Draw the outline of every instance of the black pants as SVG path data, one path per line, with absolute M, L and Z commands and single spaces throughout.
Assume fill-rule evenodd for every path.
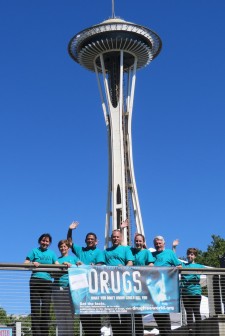
M 58 329 L 58 336 L 74 336 L 74 311 L 71 298 L 69 287 L 62 287 L 55 285 L 53 285 L 53 295 L 52 295 L 56 320 L 57 325 Z
M 143 336 L 144 334 L 143 324 L 142 315 L 140 314 L 136 314 L 134 315 L 135 327 L 135 335 L 138 336 Z
M 192 324 L 194 321 L 193 316 L 194 314 L 195 322 L 197 322 L 201 321 L 200 307 L 201 301 L 201 295 L 183 295 L 182 297 L 184 306 L 186 313 L 187 320 L 187 324 Z
M 164 336 L 168 334 L 169 331 L 171 331 L 171 326 L 170 315 L 166 313 L 155 313 L 157 314 L 153 314 L 155 320 L 158 326 L 159 332 L 160 332 L 160 336 Z
M 85 333 L 85 336 L 99 336 L 101 333 L 101 316 L 97 314 L 90 314 L 88 315 L 80 315 L 80 319 L 82 323 L 82 328 Z
M 111 314 L 110 317 L 110 322 L 112 327 L 113 335 L 114 336 L 121 336 L 123 335 L 130 336 L 132 332 L 132 325 L 131 316 L 122 314 L 121 315 L 115 314 Z
M 44 279 L 31 277 L 30 282 L 30 297 L 31 311 L 32 331 L 32 335 L 35 336 L 45 335 L 46 336 L 49 334 L 50 308 L 52 289 L 52 282 Z

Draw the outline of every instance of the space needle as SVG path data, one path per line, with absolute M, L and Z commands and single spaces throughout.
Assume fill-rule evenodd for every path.
M 96 73 L 97 81 L 100 94 L 102 107 L 107 130 L 108 140 L 108 189 L 106 213 L 105 234 L 105 247 L 109 245 L 111 230 L 120 229 L 121 222 L 128 218 L 129 225 L 123 229 L 124 244 L 131 245 L 132 239 L 132 235 L 136 232 L 144 234 L 144 229 L 138 195 L 135 178 L 132 149 L 132 120 L 136 75 L 137 70 L 148 65 L 159 53 L 162 45 L 160 37 L 153 31 L 140 25 L 129 22 L 115 16 L 114 4 L 114 0 L 112 0 L 112 17 L 109 19 L 81 31 L 70 40 L 68 48 L 70 56 L 79 64 L 89 70 Z

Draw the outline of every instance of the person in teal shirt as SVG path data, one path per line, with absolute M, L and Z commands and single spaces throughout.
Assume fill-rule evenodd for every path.
M 172 250 L 166 249 L 165 248 L 165 241 L 163 237 L 161 236 L 156 236 L 153 241 L 154 245 L 156 251 L 152 252 L 153 257 L 156 259 L 154 263 L 154 266 L 159 267 L 181 267 L 181 261 L 179 261 L 175 254 Z M 154 313 L 153 315 L 158 327 L 161 336 L 164 336 L 168 334 L 171 330 L 171 326 L 170 315 L 167 313 Z
M 68 272 L 59 277 L 59 273 L 56 274 L 54 283 L 53 288 L 53 298 L 54 308 L 58 330 L 58 336 L 74 336 L 74 311 L 70 292 L 69 285 Z M 66 240 L 60 240 L 58 244 L 59 251 L 61 252 L 61 256 L 56 260 L 61 264 L 66 265 L 68 268 L 72 265 L 79 265 L 80 263 L 79 259 L 75 256 L 69 255 L 70 243 Z
M 95 233 L 91 232 L 87 234 L 85 239 L 86 247 L 82 247 L 72 242 L 72 230 L 76 229 L 79 223 L 75 221 L 74 222 L 73 221 L 69 227 L 69 229 L 67 235 L 67 239 L 69 240 L 72 251 L 84 265 L 101 265 L 105 263 L 104 254 L 98 247 L 97 249 L 97 237 Z
M 114 230 L 111 235 L 112 247 L 107 248 L 104 252 L 105 252 L 105 261 L 106 265 L 111 266 L 132 266 L 133 264 L 134 258 L 131 251 L 130 247 L 121 245 L 123 238 L 122 234 L 120 230 Z M 129 315 L 122 314 L 119 316 L 116 314 L 110 314 L 110 321 L 112 328 L 114 336 L 129 335 L 131 334 L 131 325 L 132 327 L 131 319 Z
M 181 261 L 179 261 L 175 254 L 172 250 L 168 249 L 163 249 L 165 250 L 157 250 L 153 252 L 152 251 L 152 256 L 156 258 L 155 259 L 154 266 L 159 267 L 159 266 L 170 267 L 179 266 L 181 265 Z
M 135 247 L 131 247 L 131 251 L 133 255 L 134 259 L 133 264 L 135 266 L 154 266 L 155 258 L 153 257 L 151 252 L 147 249 L 146 250 L 145 238 L 143 234 L 137 233 L 134 239 L 134 243 Z M 135 327 L 135 332 L 136 336 L 142 336 L 144 332 L 143 323 L 141 314 L 136 314 L 134 315 Z
M 181 279 L 181 294 L 184 306 L 186 313 L 187 320 L 187 324 L 190 325 L 194 322 L 193 315 L 196 323 L 197 322 L 201 321 L 200 307 L 201 301 L 201 297 L 202 291 L 200 283 L 200 275 L 196 274 L 182 274 Z M 205 266 L 194 262 L 197 257 L 199 251 L 195 248 L 187 248 L 187 255 L 188 263 L 182 263 L 183 268 L 204 268 Z
M 106 249 L 105 252 L 105 261 L 106 265 L 111 266 L 129 266 L 133 265 L 134 257 L 131 252 L 130 247 L 121 245 L 116 246 L 114 245 L 111 247 Z
M 50 314 L 50 309 L 52 290 L 52 278 L 49 272 L 36 272 L 36 271 L 32 273 L 30 280 L 30 297 L 31 311 L 32 333 L 33 336 L 48 335 L 49 330 Z M 48 248 L 52 241 L 51 235 L 47 233 L 43 233 L 38 239 L 39 247 L 32 250 L 28 254 L 24 263 L 32 263 L 36 268 L 41 264 L 57 264 L 57 258 L 54 252 Z
M 137 233 L 135 236 L 134 241 L 135 247 L 131 247 L 131 251 L 133 255 L 134 258 L 133 265 L 138 266 L 153 266 L 156 259 L 153 256 L 151 252 L 147 249 L 146 248 L 145 243 L 145 239 L 144 235 Z
M 83 264 L 88 265 L 103 265 L 105 262 L 103 251 L 97 248 L 97 242 L 98 242 L 96 234 L 92 232 L 90 232 L 87 234 L 85 239 L 86 247 L 82 247 L 78 245 L 73 243 L 72 238 L 72 230 L 76 229 L 79 224 L 77 221 L 73 221 L 69 227 L 67 235 L 67 239 L 69 240 L 72 251 Z M 101 316 L 97 314 L 93 315 L 89 314 L 90 315 L 80 315 L 80 319 L 82 323 L 82 327 L 85 333 L 85 336 L 97 336 L 100 334 L 101 324 Z

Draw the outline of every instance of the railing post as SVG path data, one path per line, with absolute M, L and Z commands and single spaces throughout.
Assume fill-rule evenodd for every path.
M 207 275 L 207 279 L 208 295 L 209 312 L 209 316 L 211 317 L 215 315 L 216 314 L 215 311 L 215 301 L 213 287 L 213 275 Z
M 210 317 L 214 316 L 218 314 L 222 314 L 222 306 L 221 295 L 220 280 L 219 275 L 207 275 L 208 295 L 209 309 L 209 313 Z
M 16 336 L 21 336 L 22 327 L 21 326 L 21 322 L 16 322 Z
M 222 304 L 223 304 L 222 308 L 222 312 L 225 313 L 225 275 L 221 274 L 220 277 L 220 282 L 222 298 Z M 220 266 L 221 268 L 225 268 L 225 252 L 224 255 L 220 256 L 219 258 Z
M 220 281 L 222 301 L 222 312 L 224 315 L 225 311 L 225 277 L 224 275 L 220 275 Z
M 222 314 L 222 297 L 221 288 L 220 275 L 215 275 L 213 278 L 213 288 L 215 299 L 215 311 L 217 315 Z
M 187 320 L 185 311 L 183 301 L 181 297 L 180 300 L 180 304 L 181 318 L 181 325 L 187 325 Z
M 134 314 L 131 314 L 132 329 L 132 336 L 135 336 L 136 335 L 135 324 L 134 318 Z
M 81 321 L 79 322 L 80 330 L 80 336 L 82 336 L 83 330 Z
M 225 317 L 224 315 L 220 315 L 219 318 L 219 335 L 225 335 Z

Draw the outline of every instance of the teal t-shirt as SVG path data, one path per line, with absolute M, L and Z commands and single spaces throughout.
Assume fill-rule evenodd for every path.
M 68 255 L 69 256 L 60 256 L 57 260 L 60 264 L 64 264 L 62 263 L 67 262 L 71 264 L 76 264 L 79 260 L 76 256 L 72 256 Z M 69 284 L 68 275 L 68 271 L 67 273 L 62 275 L 60 278 L 56 278 L 54 283 L 59 286 L 62 287 L 67 287 Z
M 99 249 L 98 248 L 90 249 L 86 247 L 82 247 L 75 244 L 73 244 L 72 247 L 72 251 L 77 257 L 80 261 L 86 265 L 102 263 L 105 263 L 105 260 L 103 252 Z
M 31 261 L 32 262 L 37 262 L 41 264 L 53 264 L 57 261 L 57 257 L 54 251 L 48 249 L 46 250 L 42 250 L 39 246 L 38 248 L 34 248 L 27 256 L 26 259 Z M 51 275 L 47 272 L 33 272 L 32 275 L 32 277 L 37 278 L 41 278 L 43 279 L 52 281 L 52 279 Z
M 182 295 L 188 295 L 192 296 L 197 295 L 201 295 L 202 293 L 202 291 L 200 283 L 200 275 L 196 274 L 182 274 L 181 277 L 181 286 L 180 284 Z M 205 266 L 200 264 L 194 263 L 182 263 L 182 267 L 185 268 L 205 268 Z
M 119 265 L 126 266 L 127 262 L 129 261 L 133 261 L 135 260 L 133 255 L 129 246 L 125 246 L 119 245 L 119 246 L 107 248 L 104 252 L 105 252 L 105 261 L 106 265 L 113 266 L 117 266 Z
M 152 252 L 153 257 L 156 259 L 154 263 L 154 266 L 158 267 L 159 266 L 169 267 L 173 266 L 177 266 L 183 264 L 178 259 L 173 251 L 169 249 L 166 249 L 162 251 L 156 251 Z
M 134 257 L 134 262 L 132 263 L 136 266 L 142 266 L 150 264 L 148 263 L 153 263 L 155 262 L 155 258 L 153 257 L 151 252 L 147 249 L 145 249 L 139 250 L 133 247 L 131 247 L 131 251 Z

